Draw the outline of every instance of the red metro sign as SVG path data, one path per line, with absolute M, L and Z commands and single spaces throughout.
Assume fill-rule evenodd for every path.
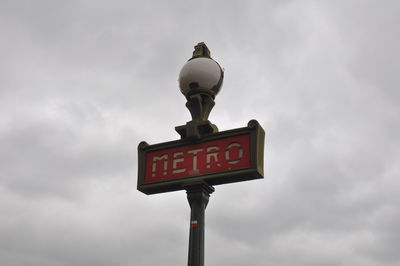
M 149 152 L 146 157 L 146 173 L 144 178 L 145 182 L 151 182 L 185 177 L 189 177 L 195 175 L 206 174 L 243 168 L 250 166 L 249 134 L 246 134 L 201 143 L 192 145 L 188 145 L 164 150 Z
M 204 181 L 211 185 L 235 182 L 258 178 L 263 178 L 263 159 L 264 131 L 256 120 L 251 120 L 247 127 L 212 134 L 194 142 L 184 140 L 180 140 L 152 145 L 143 142 L 138 145 L 139 158 L 138 189 L 144 193 L 150 194 L 178 190 L 183 189 L 184 186 L 193 182 Z

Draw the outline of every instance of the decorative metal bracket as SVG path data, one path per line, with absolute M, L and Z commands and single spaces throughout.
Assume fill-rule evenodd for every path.
M 179 126 L 175 127 L 175 129 L 180 135 L 182 139 L 200 139 L 204 135 L 218 132 L 217 126 L 211 123 L 208 119 L 210 113 L 215 103 L 211 95 L 207 94 L 196 94 L 189 96 L 186 105 L 190 112 L 193 119 L 185 124 L 187 125 Z

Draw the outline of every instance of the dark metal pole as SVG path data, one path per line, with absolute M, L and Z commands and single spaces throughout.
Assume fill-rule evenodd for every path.
M 202 183 L 197 184 L 193 184 L 185 187 L 187 194 L 188 201 L 191 208 L 190 228 L 189 243 L 188 262 L 188 266 L 204 266 L 204 244 L 205 214 L 205 210 L 208 203 L 210 194 L 214 192 L 214 188 L 208 184 Z

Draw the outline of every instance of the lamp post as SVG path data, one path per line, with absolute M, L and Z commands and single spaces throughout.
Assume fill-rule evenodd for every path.
M 246 127 L 239 128 L 218 132 L 218 128 L 207 119 L 215 103 L 214 100 L 223 83 L 224 73 L 219 64 L 211 58 L 209 49 L 204 43 L 200 43 L 195 46 L 194 54 L 184 65 L 179 75 L 179 87 L 187 101 L 186 106 L 190 111 L 192 120 L 183 125 L 174 127 L 182 139 L 150 145 L 144 141 L 140 142 L 138 146 L 138 178 L 137 189 L 147 195 L 180 190 L 186 190 L 188 201 L 191 209 L 188 260 L 188 266 L 204 266 L 205 210 L 209 200 L 210 194 L 214 192 L 214 185 L 245 181 L 264 178 L 264 168 L 263 164 L 265 132 L 256 120 L 250 120 Z
M 179 76 L 179 84 L 181 92 L 183 93 L 187 100 L 186 106 L 190 111 L 192 118 L 186 125 L 175 127 L 176 131 L 181 135 L 181 139 L 197 140 L 205 135 L 218 132 L 218 128 L 207 119 L 212 109 L 215 104 L 214 100 L 222 85 L 224 73 L 222 69 L 217 62 L 212 59 L 208 47 L 202 42 L 195 45 L 193 55 L 183 67 Z M 183 186 L 187 194 L 187 198 L 191 209 L 189 241 L 188 262 L 188 266 L 204 266 L 204 250 L 205 228 L 205 210 L 208 203 L 210 194 L 214 191 L 214 187 L 204 182 L 199 182 Z

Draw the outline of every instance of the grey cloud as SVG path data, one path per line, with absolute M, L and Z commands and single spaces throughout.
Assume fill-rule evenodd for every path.
M 3 1 L 1 5 L 0 128 L 0 263 L 6 265 L 175 265 L 186 264 L 189 210 L 184 191 L 147 197 L 136 191 L 136 145 L 143 140 L 152 143 L 178 139 L 173 127 L 185 123 L 190 117 L 177 85 L 179 69 L 191 55 L 193 45 L 200 41 L 208 43 L 214 58 L 225 68 L 225 82 L 210 118 L 221 130 L 245 126 L 248 120 L 257 118 L 266 130 L 266 179 L 216 187 L 206 211 L 206 264 L 257 265 L 397 265 L 400 260 L 396 248 L 399 244 L 397 224 L 399 219 L 396 203 L 399 199 L 398 104 L 396 75 L 398 68 L 397 2 L 378 3 L 372 1 L 323 3 L 312 1 L 188 2 L 122 1 L 117 4 L 103 1 L 73 1 L 58 3 L 51 1 Z

